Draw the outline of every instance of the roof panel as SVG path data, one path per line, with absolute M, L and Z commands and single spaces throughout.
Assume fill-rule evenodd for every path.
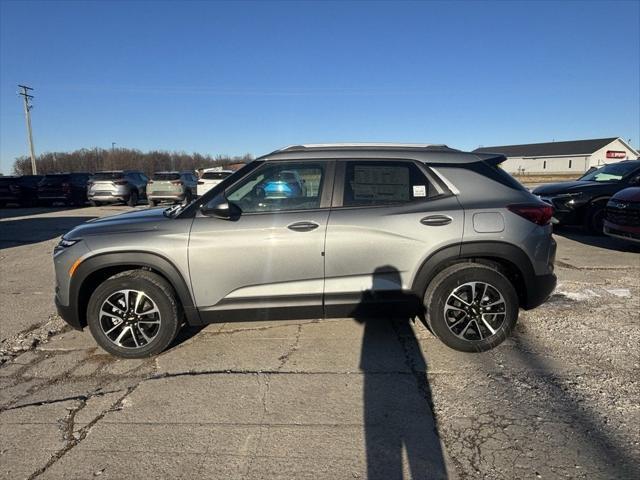
M 484 147 L 479 148 L 473 151 L 475 153 L 500 153 L 509 157 L 532 157 L 592 154 L 593 153 L 617 139 L 619 137 L 611 137 L 608 138 L 581 140 L 529 144 L 498 146 Z

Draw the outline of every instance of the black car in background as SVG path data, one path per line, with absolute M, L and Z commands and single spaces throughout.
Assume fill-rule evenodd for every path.
M 593 171 L 588 172 L 576 181 L 565 182 L 542 185 L 531 192 L 554 207 L 554 218 L 562 225 L 582 225 L 589 233 L 599 234 L 603 233 L 603 225 L 606 205 L 610 198 L 618 192 L 626 188 L 640 185 L 640 160 L 628 160 L 606 165 Z
M 35 206 L 37 203 L 37 188 L 39 183 L 43 177 L 38 175 L 26 175 L 24 176 L 14 176 L 0 177 L 0 208 L 9 203 L 14 203 L 23 206 Z
M 51 205 L 55 202 L 62 202 L 67 205 L 83 206 L 87 201 L 87 184 L 91 177 L 91 174 L 83 172 L 74 172 L 72 173 L 64 173 L 48 174 L 39 182 L 37 195 L 39 205 Z

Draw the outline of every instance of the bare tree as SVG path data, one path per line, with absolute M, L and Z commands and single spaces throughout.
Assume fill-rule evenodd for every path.
M 217 166 L 223 166 L 235 163 L 247 163 L 255 158 L 250 154 L 239 156 L 218 155 L 214 157 L 207 154 L 179 152 L 159 151 L 143 152 L 139 150 L 122 148 L 112 149 L 93 148 L 89 149 L 84 148 L 70 152 L 48 152 L 40 154 L 36 158 L 37 169 L 39 174 L 80 171 L 85 172 L 94 172 L 104 170 L 111 170 L 134 169 L 141 170 L 150 176 L 154 171 L 165 170 L 192 170 Z M 17 175 L 26 175 L 31 173 L 31 162 L 30 157 L 23 156 L 15 159 L 12 172 Z

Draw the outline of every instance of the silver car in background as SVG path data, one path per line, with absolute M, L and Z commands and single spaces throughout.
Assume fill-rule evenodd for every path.
M 270 153 L 248 164 L 191 204 L 164 209 L 149 209 L 93 220 L 66 233 L 55 250 L 56 301 L 60 315 L 75 328 L 89 327 L 98 344 L 112 354 L 128 358 L 155 355 L 170 345 L 182 324 L 199 325 L 215 322 L 304 318 L 367 318 L 376 316 L 419 318 L 446 346 L 471 353 L 492 349 L 509 336 L 516 323 L 520 308 L 531 309 L 545 301 L 555 287 L 554 263 L 556 247 L 550 222 L 554 209 L 530 193 L 499 166 L 506 158 L 500 154 L 463 152 L 440 145 L 354 144 L 296 145 Z
M 181 172 L 175 171 L 163 171 L 161 172 L 155 172 L 148 184 L 147 189 L 147 193 L 149 204 L 152 207 L 161 202 L 180 203 L 189 203 L 196 197 L 197 181 L 196 175 L 191 171 L 185 171 Z
M 225 170 L 207 171 L 205 170 L 200 178 L 197 183 L 197 195 L 198 197 L 202 196 L 206 193 L 212 188 L 220 183 L 227 177 L 234 172 L 230 170 Z
M 116 171 L 103 171 L 95 173 L 87 185 L 87 198 L 93 206 L 97 206 L 107 203 L 111 203 L 124 202 L 131 206 L 137 205 L 139 201 L 146 199 L 146 192 L 147 184 L 149 179 L 142 171 L 134 170 L 118 170 Z

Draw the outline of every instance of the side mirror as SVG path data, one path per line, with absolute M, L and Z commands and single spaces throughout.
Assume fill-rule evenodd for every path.
M 229 220 L 237 219 L 240 215 L 241 211 L 236 205 L 229 203 L 223 194 L 222 194 L 215 197 L 206 204 L 202 206 L 200 210 L 202 214 L 206 216 Z

